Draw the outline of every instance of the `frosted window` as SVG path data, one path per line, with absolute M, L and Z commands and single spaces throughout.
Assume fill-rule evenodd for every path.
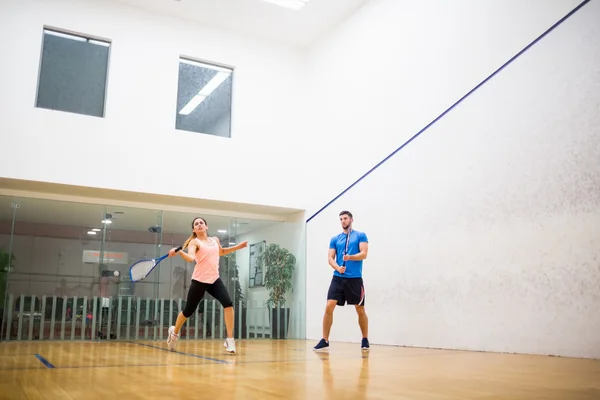
M 230 137 L 232 91 L 232 69 L 215 66 L 185 59 L 180 59 L 179 68 L 176 125 L 176 129 L 224 137 Z
M 36 103 L 36 107 L 100 117 L 104 116 L 105 99 L 110 46 L 110 43 L 80 36 L 76 36 L 45 29 L 43 37 L 43 43 Z

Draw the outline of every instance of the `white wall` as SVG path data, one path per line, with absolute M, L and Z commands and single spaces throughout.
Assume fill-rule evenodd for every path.
M 302 53 L 294 49 L 200 27 L 196 24 L 109 2 L 97 0 L 5 0 L 0 3 L 0 46 L 3 52 L 0 67 L 0 142 L 12 149 L 0 158 L 0 176 L 13 178 L 189 197 L 296 207 L 301 203 L 264 177 L 264 170 L 277 166 L 275 178 L 286 177 L 292 165 L 285 163 L 288 150 L 282 142 L 297 135 L 296 117 L 302 71 Z M 105 119 L 34 108 L 44 25 L 105 38 L 112 40 Z M 178 59 L 181 55 L 234 66 L 233 138 L 229 139 L 174 130 L 178 72 Z M 190 183 L 189 173 L 195 166 L 204 167 L 201 182 Z M 211 172 L 210 166 L 215 166 L 219 173 Z
M 342 209 L 350 209 L 355 215 L 355 229 L 364 230 L 370 237 L 370 256 L 365 262 L 366 301 L 372 343 L 600 358 L 600 292 L 600 191 L 600 2 L 592 1 L 444 117 L 308 224 L 307 241 L 308 289 L 307 336 L 315 340 L 321 337 L 321 321 L 331 270 L 326 263 L 328 239 L 339 230 L 337 214 Z M 331 341 L 360 341 L 354 309 L 336 310 Z M 414 106 L 395 101 L 399 111 L 396 116 L 400 119 L 423 103 L 416 97 Z M 540 30 L 544 19 L 555 20 L 541 12 L 528 20 Z M 375 121 L 384 116 L 375 108 L 364 114 Z M 421 91 L 426 98 L 440 77 L 432 74 L 433 83 Z M 390 96 L 401 96 L 393 91 L 400 88 L 389 81 Z M 431 116 L 444 104 L 427 106 Z M 482 67 L 479 72 L 471 70 L 474 81 L 485 71 Z M 497 16 L 501 22 L 510 5 Z M 505 32 L 513 31 L 513 24 L 507 24 Z M 453 81 L 465 80 L 459 73 Z M 471 49 L 471 41 L 460 45 Z M 450 96 L 442 89 L 439 96 Z M 473 68 L 478 63 L 474 53 Z
M 577 5 L 580 0 L 536 0 L 530 1 L 508 0 L 458 0 L 450 2 L 439 0 L 405 2 L 393 0 L 376 0 L 369 2 L 317 45 L 310 49 L 308 60 L 310 111 L 310 129 L 304 133 L 305 140 L 297 145 L 297 151 L 311 190 L 298 193 L 305 201 L 309 217 L 430 122 Z
M 306 53 L 300 50 L 206 28 L 195 24 L 114 3 L 95 0 L 5 0 L 0 5 L 0 41 L 5 57 L 0 69 L 1 142 L 11 146 L 12 151 L 0 160 L 0 176 L 105 188 L 292 207 L 315 211 L 431 120 L 578 3 L 577 0 L 491 1 L 461 0 L 450 5 L 441 1 L 407 3 L 388 0 L 371 1 Z M 106 117 L 102 119 L 34 108 L 43 24 L 112 39 Z M 183 54 L 236 67 L 232 129 L 235 138 L 228 139 L 174 130 L 178 56 Z M 220 174 L 203 174 L 202 184 L 190 185 L 187 174 L 195 159 L 200 165 L 219 165 Z M 322 171 L 336 171 L 342 152 L 347 152 L 353 159 L 335 179 Z M 151 164 L 149 155 L 159 154 L 159 165 Z M 65 145 L 75 146 L 75 151 L 64 152 Z

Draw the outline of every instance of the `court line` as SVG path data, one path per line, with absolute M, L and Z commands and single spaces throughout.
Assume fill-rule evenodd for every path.
M 204 359 L 224 364 L 231 364 L 228 361 L 209 357 L 199 355 L 191 353 L 187 353 L 178 351 L 172 351 L 164 348 L 136 342 L 130 342 L 130 343 L 155 349 L 168 352 L 197 358 Z
M 39 354 L 35 354 L 35 357 L 43 364 L 48 368 L 55 368 L 55 366 L 45 358 L 41 355 Z
M 442 118 L 449 112 L 486 83 L 506 67 L 530 49 L 534 45 L 569 18 L 591 0 L 585 0 L 577 6 L 535 39 L 491 74 L 468 92 L 413 136 L 407 141 L 378 163 L 330 201 L 312 215 L 305 221 L 308 223 L 319 214 L 375 170 L 387 161 Z

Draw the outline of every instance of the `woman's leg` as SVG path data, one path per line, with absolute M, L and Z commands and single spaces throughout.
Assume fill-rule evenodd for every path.
M 236 352 L 234 338 L 234 329 L 235 315 L 232 301 L 222 280 L 219 278 L 206 290 L 224 307 L 224 318 L 227 334 L 227 339 L 225 343 L 225 346 L 229 352 L 234 353 Z
M 229 338 L 233 338 L 234 323 L 235 319 L 234 310 L 233 306 L 229 306 L 229 307 L 224 308 L 224 317 L 227 333 L 227 337 Z
M 183 325 L 188 318 L 188 317 L 185 316 L 183 311 L 180 311 L 178 315 L 176 321 L 174 330 L 175 334 L 179 335 L 180 330 Z
M 167 343 L 172 351 L 175 347 L 175 342 L 179 337 L 179 333 L 181 328 L 185 322 L 196 310 L 205 293 L 206 285 L 197 281 L 192 280 L 188 293 L 186 305 L 185 309 L 178 314 L 175 326 L 170 326 Z

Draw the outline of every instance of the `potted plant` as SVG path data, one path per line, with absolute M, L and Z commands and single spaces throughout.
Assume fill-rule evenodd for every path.
M 273 243 L 267 245 L 263 253 L 260 254 L 257 261 L 265 267 L 264 284 L 269 293 L 269 298 L 266 305 L 271 308 L 271 338 L 286 338 L 289 324 L 289 308 L 284 308 L 287 294 L 292 288 L 292 279 L 293 273 L 296 263 L 296 257 L 288 250 L 281 247 L 277 244 Z
M 14 255 L 7 252 L 0 248 L 0 322 L 3 318 L 5 305 L 7 298 L 7 278 L 9 273 L 14 267 L 14 262 L 16 261 L 16 257 Z

